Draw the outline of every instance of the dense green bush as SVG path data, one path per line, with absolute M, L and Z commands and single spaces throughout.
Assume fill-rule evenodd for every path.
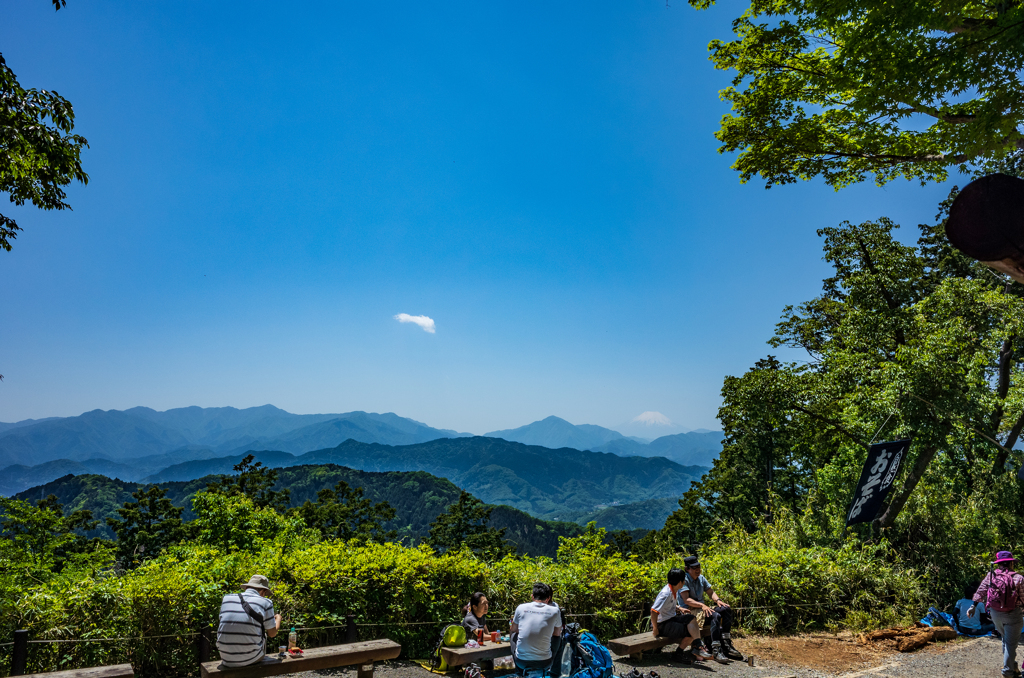
M 886 545 L 866 545 L 852 538 L 835 548 L 817 546 L 801 547 L 798 522 L 785 519 L 751 532 L 737 526 L 723 538 L 705 545 L 702 556 L 704 572 L 723 598 L 739 610 L 740 623 L 746 628 L 759 632 L 845 627 L 857 630 L 912 622 L 927 606 L 922 577 L 904 566 L 893 550 Z
M 460 609 L 471 592 L 482 589 L 491 600 L 493 626 L 505 629 L 514 606 L 527 600 L 534 581 L 546 581 L 554 587 L 556 602 L 573 618 L 605 639 L 640 631 L 649 615 L 648 608 L 670 567 L 681 565 L 683 554 L 648 563 L 615 554 L 604 542 L 604 533 L 591 526 L 583 536 L 562 540 L 557 559 L 509 556 L 495 563 L 484 562 L 466 550 L 439 555 L 427 547 L 317 540 L 317 534 L 281 530 L 274 539 L 246 539 L 250 550 L 224 550 L 221 538 L 183 544 L 133 570 L 119 573 L 110 568 L 110 554 L 79 567 L 70 566 L 35 584 L 0 576 L 0 624 L 7 639 L 15 628 L 27 628 L 34 639 L 128 638 L 133 640 L 30 645 L 29 669 L 34 672 L 129 661 L 140 676 L 197 675 L 195 638 L 187 635 L 216 620 L 222 595 L 237 591 L 254 571 L 268 575 L 274 584 L 273 599 L 287 626 L 320 628 L 301 632 L 302 643 L 311 646 L 343 642 L 345 614 L 355 614 L 360 638 L 389 637 L 403 644 L 403 656 L 426 657 L 443 625 L 461 619 Z M 842 625 L 862 627 L 911 619 L 923 610 L 920 578 L 906 568 L 884 547 L 858 547 L 852 542 L 839 549 L 799 547 L 795 530 L 780 524 L 750 534 L 738 529 L 706 547 L 703 555 L 707 575 L 725 598 L 735 605 L 767 608 L 741 612 L 743 625 L 754 630 L 783 631 Z M 10 653 L 3 653 L 0 674 L 9 672 Z M 790 603 L 813 604 L 805 607 L 785 607 Z

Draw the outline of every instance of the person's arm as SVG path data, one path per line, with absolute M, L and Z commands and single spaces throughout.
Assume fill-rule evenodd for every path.
M 510 635 L 518 632 L 519 628 L 517 623 L 513 621 L 510 625 L 510 629 L 509 633 Z
M 651 611 L 651 617 L 652 631 L 654 636 L 657 637 L 659 632 L 658 625 L 658 618 L 659 614 L 657 610 L 653 609 Z
M 729 607 L 729 605 L 720 599 L 714 589 L 709 587 L 706 592 L 711 595 L 710 596 L 713 602 L 718 606 L 725 607 Z
M 973 603 L 967 611 L 968 618 L 972 618 L 975 612 L 977 603 L 985 599 L 990 585 L 991 572 L 985 576 L 985 577 L 972 598 Z
M 704 610 L 707 614 L 711 614 L 712 612 L 711 608 L 704 603 L 692 598 L 688 589 L 685 588 L 680 590 L 680 596 L 682 599 L 684 605 L 688 608 L 692 610 L 694 605 L 699 607 Z
M 282 618 L 280 614 L 274 614 L 274 626 L 271 628 L 265 628 L 266 632 L 268 638 L 274 638 L 278 633 L 281 626 Z M 273 607 L 268 611 L 273 612 Z

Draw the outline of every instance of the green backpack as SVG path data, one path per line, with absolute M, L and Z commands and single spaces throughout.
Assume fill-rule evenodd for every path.
M 431 664 L 441 671 L 447 671 L 449 668 L 441 653 L 441 647 L 461 647 L 465 645 L 467 641 L 467 637 L 465 629 L 461 624 L 453 624 L 448 626 L 441 632 L 437 646 L 431 657 Z

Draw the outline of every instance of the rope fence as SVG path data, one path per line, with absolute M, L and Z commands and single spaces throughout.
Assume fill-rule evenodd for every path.
M 56 639 L 30 639 L 25 642 L 31 644 L 110 642 L 118 642 L 173 638 L 194 638 L 203 635 L 199 632 L 158 635 L 110 638 Z M 456 623 L 452 621 L 424 621 L 420 622 L 389 622 L 340 624 L 325 626 L 310 626 L 294 627 L 296 631 L 320 631 L 353 627 L 364 628 L 432 626 L 439 626 Z M 788 608 L 825 607 L 845 604 L 841 601 L 833 603 L 788 603 L 775 605 L 745 606 L 729 607 L 735 611 Z M 566 618 L 590 618 L 606 616 L 600 613 L 565 613 Z M 643 609 L 619 611 L 623 614 L 630 614 L 647 612 Z M 14 646 L 14 642 L 0 643 L 0 647 Z

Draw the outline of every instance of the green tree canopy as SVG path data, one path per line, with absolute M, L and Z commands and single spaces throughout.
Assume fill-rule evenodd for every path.
M 117 553 L 120 560 L 129 566 L 157 556 L 166 548 L 184 539 L 187 532 L 181 518 L 183 508 L 174 506 L 170 499 L 166 497 L 166 490 L 157 486 L 153 486 L 148 489 L 141 489 L 132 493 L 134 502 L 126 502 L 116 512 L 121 519 L 107 518 L 106 522 L 117 537 Z
M 255 458 L 254 454 L 248 454 L 232 469 L 239 475 L 224 477 L 218 482 L 208 484 L 207 491 L 233 496 L 242 495 L 249 497 L 256 507 L 269 507 L 283 513 L 288 509 L 290 497 L 290 489 L 276 490 L 272 489 L 277 484 L 279 474 L 277 470 L 268 468 L 260 462 L 253 463 Z
M 834 270 L 817 298 L 785 309 L 770 345 L 803 350 L 808 360 L 788 363 L 768 355 L 740 377 L 726 377 L 722 391 L 724 403 L 719 412 L 725 437 L 723 451 L 708 474 L 688 492 L 660 535 L 647 540 L 679 545 L 700 544 L 725 526 L 740 524 L 752 531 L 781 512 L 804 517 L 803 528 L 829 540 L 842 534 L 848 507 L 871 441 L 910 438 L 914 441 L 886 502 L 874 518 L 874 529 L 897 528 L 889 538 L 925 552 L 934 545 L 951 546 L 953 537 L 931 538 L 927 530 L 944 529 L 935 515 L 944 511 L 947 525 L 957 523 L 952 514 L 966 507 L 988 506 L 986 520 L 1007 540 L 1019 531 L 1021 489 L 1007 463 L 1021 464 L 1021 452 L 1012 451 L 1024 425 L 1024 289 L 954 251 L 942 236 L 942 214 L 938 224 L 924 227 L 916 248 L 894 238 L 895 224 L 887 219 L 822 229 L 825 257 Z M 986 541 L 972 544 L 970 553 L 994 546 Z
M 80 154 L 88 144 L 85 138 L 72 133 L 75 118 L 72 104 L 54 91 L 24 89 L 0 53 L 0 191 L 8 194 L 11 202 L 20 206 L 27 202 L 46 210 L 70 209 L 63 188 L 75 180 L 88 184 L 88 176 L 82 168 Z M 0 214 L 0 248 L 10 251 L 17 233 L 21 229 L 14 219 Z M 57 11 L 66 4 L 65 0 L 51 0 Z
M 397 538 L 397 532 L 385 530 L 383 524 L 394 519 L 398 513 L 386 500 L 375 504 L 364 496 L 363 487 L 351 487 L 346 481 L 339 481 L 333 489 L 327 488 L 318 491 L 316 502 L 307 501 L 295 511 L 308 527 L 319 530 L 323 538 L 335 539 L 385 542 Z
M 426 543 L 438 551 L 445 551 L 464 547 L 487 559 L 496 559 L 515 551 L 515 547 L 504 540 L 505 529 L 490 528 L 488 524 L 493 507 L 488 506 L 467 492 L 462 491 L 458 501 L 453 504 L 432 523 Z
M 38 573 L 60 570 L 71 555 L 88 551 L 96 544 L 77 533 L 93 530 L 97 524 L 89 510 L 78 510 L 65 515 L 63 507 L 56 496 L 50 495 L 33 505 L 28 502 L 0 496 L 0 561 L 11 567 L 16 567 Z
M 819 176 L 836 189 L 863 180 L 870 173 L 880 185 L 900 176 L 923 181 L 945 179 L 950 167 L 964 168 L 1000 158 L 1024 148 L 1024 84 L 1018 76 L 1024 66 L 1024 3 L 1014 0 L 983 2 L 846 0 L 756 0 L 733 22 L 734 40 L 715 40 L 708 46 L 716 68 L 734 72 L 732 84 L 721 96 L 733 106 L 716 135 L 724 152 L 739 152 L 734 165 L 744 182 L 759 174 L 769 186 Z M 695 8 L 708 8 L 715 0 L 689 0 Z

